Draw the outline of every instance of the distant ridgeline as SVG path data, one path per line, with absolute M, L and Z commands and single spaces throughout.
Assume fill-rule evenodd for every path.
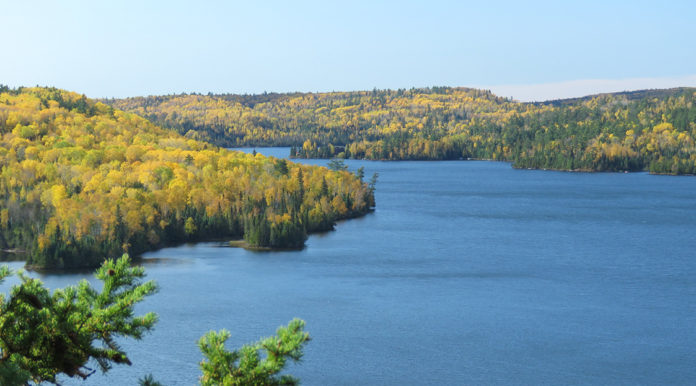
M 10 89 L 0 85 L 0 249 L 25 251 L 29 266 L 50 268 L 97 266 L 107 257 L 119 256 L 124 252 L 136 254 L 172 243 L 205 239 L 243 237 L 252 246 L 294 248 L 303 246 L 308 232 L 331 229 L 335 221 L 364 214 L 374 205 L 373 189 L 352 173 L 296 164 L 283 160 L 228 151 L 160 128 L 138 116 L 63 90 L 43 88 Z
M 105 101 L 115 107 L 138 114 L 158 124 L 175 129 L 188 137 L 208 141 L 221 146 L 292 146 L 293 157 L 336 157 L 395 160 L 489 159 L 511 161 L 515 167 L 594 171 L 631 171 L 648 170 L 655 173 L 696 174 L 696 88 L 686 88 L 606 94 L 583 98 L 536 103 L 521 103 L 498 97 L 487 91 L 471 89 L 438 87 L 412 90 L 248 95 L 179 95 L 131 98 Z

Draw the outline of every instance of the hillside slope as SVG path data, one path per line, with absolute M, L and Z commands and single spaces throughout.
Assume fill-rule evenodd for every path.
M 650 170 L 655 173 L 696 174 L 696 104 L 696 89 L 686 88 L 619 93 L 540 103 L 520 103 L 498 97 L 487 91 L 462 88 L 435 87 L 423 89 L 351 92 L 242 95 L 177 95 L 133 98 L 106 101 L 114 106 L 133 112 L 164 126 L 172 128 L 189 137 L 204 140 L 223 146 L 293 146 L 293 157 L 344 157 L 393 160 L 474 158 L 511 161 L 515 167 L 594 171 Z
M 50 268 L 96 266 L 107 257 L 119 256 L 124 252 L 136 254 L 167 244 L 218 237 L 231 238 L 243 236 L 250 245 L 273 247 L 302 247 L 308 232 L 330 229 L 335 221 L 366 213 L 374 203 L 371 189 L 350 172 L 335 172 L 324 168 L 299 165 L 281 160 L 229 151 L 165 130 L 134 114 L 127 113 L 75 93 L 50 88 L 21 88 L 14 91 L 2 86 L 0 95 L 0 249 L 26 250 L 29 265 Z

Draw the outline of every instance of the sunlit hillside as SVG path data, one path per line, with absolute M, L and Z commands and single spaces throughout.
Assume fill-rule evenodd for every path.
M 423 159 L 433 160 L 469 158 L 511 161 L 515 167 L 594 171 L 631 171 L 648 170 L 655 173 L 696 174 L 696 104 L 696 89 L 685 88 L 610 94 L 542 103 L 520 103 L 498 97 L 486 91 L 462 88 L 435 87 L 422 89 L 351 92 L 244 95 L 176 95 L 132 98 L 105 101 L 116 107 L 133 112 L 161 125 L 172 128 L 188 137 L 204 140 L 223 146 L 293 146 L 293 157 L 341 157 L 365 159 L 406 160 Z
M 301 248 L 309 232 L 331 228 L 336 220 L 363 214 L 374 204 L 371 189 L 351 172 L 299 165 L 282 160 L 233 152 L 165 130 L 134 114 L 125 112 L 75 93 L 50 88 L 26 88 L 13 90 L 3 87 L 0 95 L 0 249 L 26 253 L 28 264 L 40 267 L 69 267 L 98 265 L 104 258 L 118 256 L 125 251 L 135 254 L 164 245 L 190 240 L 243 237 L 253 246 Z

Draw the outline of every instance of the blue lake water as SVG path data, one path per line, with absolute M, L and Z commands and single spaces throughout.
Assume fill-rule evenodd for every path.
M 380 162 L 346 160 L 352 171 L 364 165 L 367 177 L 378 171 L 377 210 L 365 217 L 340 223 L 334 232 L 310 236 L 304 251 L 254 252 L 208 243 L 168 248 L 145 255 L 148 275 L 159 283 L 162 290 L 137 308 L 157 312 L 161 318 L 155 330 L 138 343 L 123 343 L 135 365 L 115 368 L 105 376 L 94 375 L 86 382 L 65 381 L 67 385 L 134 384 L 139 376 L 150 373 L 166 385 L 194 385 L 200 373 L 196 364 L 202 359 L 195 342 L 208 330 L 226 328 L 232 332 L 229 348 L 267 336 L 294 317 L 304 318 L 313 340 L 308 344 L 303 362 L 287 370 L 308 385 L 411 384 L 696 384 L 696 178 L 613 173 L 593 174 L 511 169 L 510 164 L 484 161 Z M 43 275 L 43 280 L 53 288 L 76 282 L 84 275 Z M 287 157 L 288 149 L 256 149 L 262 153 Z M 327 164 L 322 160 L 305 160 L 312 164 Z

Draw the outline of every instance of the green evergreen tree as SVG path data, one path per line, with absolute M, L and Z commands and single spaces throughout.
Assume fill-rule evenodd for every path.
M 289 170 L 288 168 L 287 161 L 284 159 L 277 159 L 274 164 L 274 168 L 279 174 L 284 176 L 288 174 Z
M 364 166 L 362 166 L 358 168 L 356 172 L 356 177 L 362 182 L 364 178 L 365 174 L 364 170 Z
M 160 382 L 156 381 L 153 377 L 152 374 L 149 374 L 144 377 L 140 379 L 139 380 L 139 386 L 163 386 Z
M 219 332 L 211 331 L 201 338 L 198 344 L 205 358 L 200 364 L 202 374 L 200 381 L 203 386 L 224 385 L 228 386 L 237 385 L 256 385 L 260 386 L 281 385 L 298 385 L 300 380 L 289 375 L 279 375 L 289 359 L 295 362 L 299 362 L 303 354 L 303 347 L 310 339 L 309 334 L 304 331 L 305 322 L 299 319 L 294 319 L 285 327 L 279 327 L 275 336 L 269 337 L 252 344 L 243 346 L 240 350 L 229 351 L 225 349 L 224 344 L 230 336 L 230 332 L 224 329 Z M 260 355 L 261 351 L 265 352 L 265 357 Z
M 21 271 L 17 273 L 22 282 L 12 288 L 9 296 L 0 295 L 0 385 L 27 385 L 31 382 L 38 384 L 45 382 L 56 383 L 59 376 L 86 378 L 97 371 L 86 366 L 93 359 L 105 373 L 115 364 L 132 364 L 127 355 L 115 342 L 118 338 L 125 337 L 139 339 L 154 326 L 158 318 L 153 312 L 134 317 L 134 305 L 158 290 L 154 281 L 142 282 L 145 275 L 143 267 L 131 267 L 128 255 L 123 255 L 119 260 L 105 260 L 95 275 L 103 284 L 101 292 L 95 289 L 84 279 L 78 285 L 55 290 L 52 295 L 39 279 L 30 278 Z M 302 358 L 304 345 L 311 339 L 304 330 L 305 322 L 295 318 L 285 327 L 278 328 L 277 335 L 230 352 L 223 347 L 230 335 L 229 331 L 209 332 L 199 340 L 199 346 L 205 358 L 200 364 L 202 372 L 200 380 L 203 385 L 295 385 L 300 382 L 296 377 L 280 374 L 289 360 L 297 362 Z M 143 386 L 160 386 L 151 373 L 137 380 Z M 0 283 L 13 273 L 4 265 L 0 270 Z M 260 351 L 266 352 L 262 358 Z
M 102 291 L 97 291 L 85 279 L 75 286 L 49 292 L 40 280 L 27 277 L 23 272 L 17 273 L 22 282 L 12 288 L 9 296 L 0 296 L 0 385 L 22 384 L 31 380 L 36 383 L 55 382 L 58 375 L 86 378 L 96 370 L 87 367 L 88 361 L 94 360 L 105 373 L 115 364 L 131 364 L 128 356 L 116 343 L 116 339 L 123 337 L 139 339 L 154 326 L 158 317 L 152 312 L 138 317 L 134 315 L 134 305 L 158 290 L 154 281 L 141 282 L 145 275 L 143 267 L 131 267 L 129 257 L 125 255 L 119 259 L 105 261 L 95 274 L 103 283 Z M 0 281 L 11 274 L 8 268 L 4 266 L 0 271 Z
M 343 159 L 333 159 L 331 160 L 330 160 L 327 166 L 330 170 L 337 171 L 343 171 L 347 170 L 348 167 Z

